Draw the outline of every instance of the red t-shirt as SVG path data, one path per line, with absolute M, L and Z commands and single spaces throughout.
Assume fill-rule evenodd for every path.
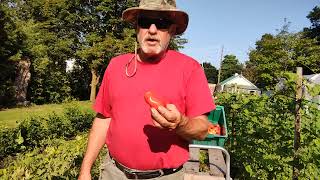
M 184 140 L 172 131 L 159 129 L 153 126 L 150 108 L 144 98 L 145 92 L 151 91 L 177 107 L 181 113 L 189 117 L 195 117 L 209 112 L 215 108 L 205 75 L 199 63 L 193 59 L 176 51 L 169 50 L 164 58 L 159 62 L 154 64 L 138 62 L 136 74 L 132 77 L 127 77 L 125 71 L 125 65 L 133 56 L 133 54 L 127 54 L 116 57 L 112 59 L 105 73 L 94 107 L 95 111 L 102 114 L 107 117 L 111 117 L 111 121 L 107 135 L 106 143 L 110 153 L 118 162 L 130 168 L 142 170 L 146 170 L 166 168 L 174 168 L 178 167 L 187 161 L 189 156 L 188 149 L 188 142 Z M 134 63 L 130 63 L 129 74 L 133 69 Z

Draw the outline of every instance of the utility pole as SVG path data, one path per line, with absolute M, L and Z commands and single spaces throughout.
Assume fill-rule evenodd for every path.
M 222 46 L 221 53 L 220 62 L 220 66 L 218 74 L 218 80 L 217 84 L 221 83 L 220 82 L 221 75 L 221 71 L 223 56 L 223 52 L 224 46 Z
M 295 111 L 295 125 L 294 142 L 294 146 L 293 173 L 292 179 L 294 180 L 298 180 L 299 174 L 300 173 L 298 168 L 299 164 L 299 158 L 297 152 L 300 146 L 301 120 L 301 109 L 302 91 L 302 76 L 303 72 L 302 71 L 302 67 L 297 67 L 297 75 L 298 77 L 296 83 L 297 90 L 296 91 L 296 99 L 295 104 L 296 102 Z

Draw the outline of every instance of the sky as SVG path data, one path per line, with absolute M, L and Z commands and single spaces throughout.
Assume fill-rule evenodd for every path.
M 178 9 L 182 10 L 188 13 L 189 17 L 189 25 L 182 37 L 189 41 L 181 51 L 182 52 L 192 57 L 201 63 L 208 62 L 219 68 L 222 48 L 223 46 L 223 55 L 232 54 L 236 56 L 241 63 L 248 61 L 248 54 L 250 50 L 255 48 L 255 42 L 261 39 L 262 35 L 266 33 L 277 34 L 277 30 L 281 29 L 286 19 L 290 23 L 289 32 L 299 32 L 305 27 L 311 27 L 310 20 L 306 17 L 315 6 L 320 5 L 320 0 L 176 0 Z

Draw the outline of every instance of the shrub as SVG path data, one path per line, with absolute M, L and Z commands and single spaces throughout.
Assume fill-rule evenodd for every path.
M 5 168 L 0 169 L 0 179 L 6 180 L 13 179 L 76 179 L 80 170 L 80 168 L 87 141 L 87 134 L 83 134 L 76 136 L 74 140 L 67 141 L 63 139 L 55 139 L 47 141 L 45 148 L 37 148 L 30 152 L 23 154 L 19 154 L 14 160 L 11 158 L 6 159 L 5 164 Z M 93 179 L 98 179 L 100 160 L 104 158 L 106 154 L 106 150 L 103 150 L 100 154 L 95 163 L 92 170 L 92 175 Z
M 74 132 L 80 132 L 87 131 L 91 126 L 92 120 L 94 117 L 92 112 L 88 111 L 81 111 L 80 108 L 77 108 L 69 106 L 64 109 L 66 109 L 64 113 L 64 114 L 66 121 L 70 122 L 70 124 Z
M 32 149 L 40 144 L 41 141 L 47 137 L 48 133 L 48 131 L 46 127 L 46 119 L 39 117 L 34 116 L 21 122 L 18 127 L 19 133 L 21 133 L 21 137 L 23 138 L 23 146 L 28 148 Z
M 14 154 L 16 152 L 20 150 L 20 146 L 18 140 L 18 138 L 19 134 L 18 129 L 11 129 L 5 128 L 0 131 L 0 159 L 2 159 L 8 155 Z
M 311 104 L 307 104 L 305 111 L 302 111 L 301 130 L 301 146 L 299 152 L 299 158 L 298 162 L 293 162 L 294 122 L 294 99 L 278 94 L 270 97 L 266 96 L 256 96 L 240 94 L 230 94 L 224 93 L 218 95 L 218 99 L 217 103 L 224 106 L 226 112 L 230 139 L 226 146 L 231 156 L 231 171 L 233 179 L 291 179 L 292 173 L 292 166 L 295 164 L 300 170 L 299 178 L 303 179 L 311 179 L 315 177 L 319 177 L 320 171 L 320 163 L 319 159 L 320 145 L 320 111 Z
M 53 138 L 57 138 L 62 137 L 70 138 L 75 135 L 74 134 L 70 121 L 64 117 L 62 116 L 58 116 L 54 113 L 48 116 L 48 121 L 47 119 L 48 126 L 48 130 L 49 136 Z
M 66 108 L 66 111 L 60 116 L 53 112 L 54 113 L 49 114 L 47 118 L 36 116 L 32 117 L 24 120 L 19 124 L 17 128 L 7 129 L 0 129 L 0 158 L 2 159 L 8 156 L 34 149 L 34 148 L 43 146 L 44 142 L 50 139 L 57 138 L 72 139 L 78 134 L 83 132 L 87 132 L 91 125 L 91 123 L 94 117 L 94 113 L 92 111 L 88 111 L 80 110 L 80 107 L 74 105 L 74 106 Z

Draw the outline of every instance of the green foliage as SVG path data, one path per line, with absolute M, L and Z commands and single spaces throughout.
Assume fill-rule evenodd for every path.
M 72 70 L 73 71 L 68 72 L 68 77 L 70 84 L 71 92 L 71 96 L 79 100 L 87 100 L 91 97 L 89 96 L 90 92 L 90 86 L 91 74 L 90 69 L 86 68 L 82 68 L 87 66 L 85 62 L 83 62 L 77 61 L 79 62 L 75 62 L 75 64 Z
M 249 60 L 246 64 L 245 74 L 248 79 L 253 82 L 257 84 L 260 88 L 267 89 L 271 89 L 279 82 L 279 78 L 283 76 L 284 72 L 295 72 L 297 66 L 303 67 L 305 73 L 309 74 L 318 73 L 320 72 L 319 63 L 320 65 L 320 47 L 315 39 L 305 38 L 302 33 L 290 33 L 284 28 L 280 33 L 276 35 L 266 34 L 262 36 L 261 40 L 256 42 L 256 48 L 250 51 L 249 56 Z
M 46 117 L 53 112 L 60 116 L 63 112 L 65 108 L 70 106 L 71 104 L 75 107 L 80 107 L 78 108 L 82 111 L 87 110 L 91 110 L 92 108 L 92 102 L 86 101 L 68 101 L 68 102 L 56 104 L 37 105 L 31 104 L 30 106 L 26 107 L 15 108 L 9 109 L 5 109 L 2 111 L 0 111 L 0 127 L 6 128 L 12 128 L 17 127 L 19 122 L 32 116 L 37 116 Z
M 77 105 L 73 104 L 67 107 L 63 115 L 58 115 L 54 113 L 51 114 L 47 117 L 33 116 L 30 118 L 22 121 L 17 128 L 5 129 L 1 130 L 0 133 L 1 144 L 0 145 L 0 158 L 2 158 L 19 153 L 31 150 L 37 147 L 43 147 L 48 139 L 61 138 L 68 139 L 72 139 L 78 134 L 82 132 L 86 132 L 91 126 L 92 119 L 94 118 L 94 113 L 91 111 L 81 111 Z
M 90 81 L 91 71 L 94 71 L 99 78 L 103 73 L 111 58 L 117 55 L 134 51 L 134 43 L 136 39 L 135 30 L 131 28 L 129 24 L 124 22 L 121 18 L 122 13 L 126 8 L 139 5 L 137 0 L 103 0 L 87 1 L 75 0 L 71 1 L 65 0 L 54 0 L 50 1 L 44 0 L 17 0 L 13 1 L 9 0 L 1 1 L 0 8 L 0 60 L 4 59 L 0 64 L 0 106 L 7 106 L 14 103 L 14 99 L 15 63 L 22 60 L 30 60 L 31 64 L 31 79 L 28 85 L 28 90 L 27 99 L 36 104 L 53 103 L 61 102 L 67 99 L 74 97 L 82 100 L 88 99 L 90 90 Z M 174 49 L 181 49 L 186 42 L 181 36 L 177 36 L 170 42 L 170 47 Z M 68 74 L 65 70 L 67 65 L 65 61 L 70 59 L 76 60 L 77 69 L 73 72 Z
M 221 77 L 220 82 L 221 82 L 226 79 L 232 76 L 236 73 L 240 74 L 242 70 L 242 66 L 239 62 L 239 60 L 235 57 L 237 56 L 231 55 L 225 55 L 223 61 L 222 59 L 221 70 Z
M 315 177 L 320 177 L 320 137 L 320 110 L 315 106 L 309 103 L 308 103 L 304 105 L 309 107 L 305 111 L 304 110 L 302 122 L 303 121 L 301 133 L 301 143 L 302 141 L 301 148 L 298 152 L 298 156 L 300 159 L 299 163 L 300 165 L 301 177 L 307 178 L 309 177 L 315 179 L 317 178 Z
M 121 20 L 122 11 L 129 7 L 137 5 L 137 1 L 131 0 L 127 1 L 109 0 L 99 0 L 97 1 L 88 1 L 80 3 L 79 14 L 77 21 L 77 25 L 74 29 L 78 32 L 79 42 L 75 54 L 76 64 L 80 65 L 78 70 L 86 72 L 91 76 L 92 81 L 91 85 L 93 88 L 96 86 L 95 81 L 102 75 L 110 60 L 117 55 L 134 51 L 135 34 L 133 29 L 129 29 L 129 24 Z M 78 83 L 73 81 L 72 85 L 78 86 Z M 76 71 L 73 77 L 80 77 L 81 75 L 77 76 Z M 90 81 L 85 85 L 89 88 Z M 91 98 L 95 96 L 94 92 L 93 90 Z M 87 72 L 92 72 L 92 74 Z M 97 76 L 96 78 L 93 74 Z
M 22 142 L 21 138 L 18 138 L 21 136 L 19 131 L 17 130 L 19 129 L 14 129 L 2 128 L 0 132 L 0 159 L 2 159 L 7 156 L 16 152 L 20 151 Z
M 19 142 L 22 142 L 22 147 L 32 148 L 38 146 L 42 140 L 46 138 L 48 134 L 48 132 L 46 129 L 46 124 L 42 122 L 45 122 L 45 119 L 40 117 L 31 117 L 31 118 L 21 122 L 18 127 L 20 135 L 19 138 L 20 138 L 24 139 Z
M 207 79 L 209 83 L 215 83 L 213 84 L 217 83 L 218 77 L 218 71 L 212 64 L 208 62 L 204 62 L 202 65 Z
M 1 65 L 2 63 L 0 61 L 0 106 L 0 110 L 5 107 L 10 107 L 15 105 L 15 101 L 14 97 L 15 91 L 12 81 L 7 79 L 10 79 L 12 75 L 10 72 L 6 74 L 5 72 L 8 72 L 8 68 L 11 69 L 13 68 L 11 66 L 3 65 L 3 66 Z M 5 68 L 7 70 L 2 70 L 1 66 L 2 67 Z M 3 77 L 1 74 L 4 74 Z
M 319 96 L 320 94 L 320 85 L 318 84 L 312 84 L 308 83 L 307 86 L 308 91 L 312 97 Z
M 20 154 L 13 158 L 7 158 L 4 163 L 4 168 L 0 170 L 0 175 L 1 179 L 76 179 L 80 170 L 81 163 L 83 158 L 83 154 L 85 150 L 87 139 L 87 134 L 78 134 L 74 140 L 67 141 L 63 139 L 55 139 L 46 141 L 44 148 L 36 148 L 33 150 L 24 154 Z M 99 175 L 99 167 L 101 160 L 106 155 L 106 151 L 103 150 L 94 165 L 92 171 L 92 178 L 97 179 Z
M 74 52 L 72 48 L 75 38 L 74 31 L 69 30 L 67 31 L 63 29 L 67 27 L 66 22 L 63 18 L 67 18 L 69 14 L 66 13 L 66 9 L 70 8 L 67 1 L 55 1 L 48 4 L 48 1 L 40 0 L 25 1 L 20 0 L 11 2 L 1 4 L 7 9 L 7 12 L 10 16 L 9 20 L 13 22 L 13 27 L 8 35 L 8 41 L 15 44 L 15 46 L 6 60 L 16 62 L 25 59 L 31 60 L 31 83 L 29 83 L 29 88 L 28 99 L 36 103 L 41 104 L 48 102 L 61 102 L 70 97 L 70 88 L 66 79 L 65 64 L 65 60 L 71 57 Z
M 320 43 L 320 6 L 317 6 L 312 9 L 312 10 L 308 15 L 307 17 L 310 21 L 312 24 L 312 26 L 308 28 L 305 28 L 304 31 L 305 32 L 307 37 L 314 38 L 316 38 Z
M 206 150 L 200 150 L 199 159 L 199 172 L 208 172 L 210 167 L 209 166 L 209 162 L 208 151 Z
M 70 123 L 71 131 L 72 133 L 76 134 L 79 132 L 85 131 L 89 129 L 91 127 L 91 123 L 94 117 L 92 111 L 88 112 L 90 111 L 83 112 L 78 109 L 71 106 L 67 107 L 64 113 L 67 120 L 65 120 L 65 121 Z
M 16 42 L 15 39 L 11 39 L 11 35 L 13 35 L 13 32 L 15 28 L 13 21 L 10 19 L 10 15 L 7 8 L 1 2 L 0 5 L 0 108 L 5 107 L 11 106 L 15 104 L 14 95 L 14 89 L 13 84 L 15 68 L 13 63 L 8 60 L 9 57 L 14 54 Z
M 135 39 L 134 34 L 134 30 L 128 30 L 129 25 L 121 20 L 122 11 L 126 9 L 127 7 L 136 5 L 136 2 L 131 0 L 129 1 L 103 0 L 97 1 L 88 1 L 84 3 L 81 3 L 77 29 L 78 29 L 81 36 L 79 47 L 77 51 L 77 58 L 81 61 L 85 61 L 89 66 L 83 68 L 92 68 L 98 70 L 102 67 L 106 67 L 110 59 L 117 54 L 120 54 L 128 52 L 133 52 Z
M 179 50 L 184 48 L 184 45 L 188 42 L 187 39 L 180 37 L 183 35 L 177 35 L 175 36 L 171 39 L 169 43 L 169 47 L 168 48 L 170 49 L 179 51 Z
M 69 85 L 69 81 L 67 78 L 66 74 L 48 64 L 44 64 L 49 60 L 41 59 L 41 63 L 44 67 L 42 68 L 44 69 L 39 71 L 34 69 L 33 70 L 32 72 L 36 74 L 37 78 L 32 78 L 28 91 L 28 96 L 33 103 L 38 104 L 44 104 L 49 102 L 54 103 L 59 103 L 64 101 L 70 99 L 70 97 L 71 89 Z
M 58 137 L 65 137 L 69 138 L 73 136 L 74 135 L 73 132 L 72 126 L 70 122 L 70 121 L 64 119 L 64 117 L 58 116 L 54 113 L 53 113 L 49 115 L 47 122 L 49 124 L 48 127 L 48 131 L 50 132 L 49 136 L 53 138 Z M 73 118 L 78 118 L 76 117 L 72 117 Z M 71 115 L 70 117 L 71 119 Z
M 297 164 L 300 170 L 300 178 L 303 179 L 315 178 L 319 176 L 320 165 L 318 159 L 320 150 L 319 147 L 319 141 L 320 133 L 319 129 L 320 121 L 320 111 L 316 109 L 315 104 L 307 103 L 302 114 L 301 147 L 299 151 L 300 162 L 293 162 L 294 121 L 295 102 L 293 98 L 287 96 L 279 92 L 270 97 L 264 96 L 258 96 L 239 94 L 217 94 L 218 99 L 217 103 L 224 106 L 226 112 L 228 123 L 229 135 L 230 139 L 226 146 L 231 155 L 232 174 L 234 178 L 247 179 L 291 179 L 292 173 L 292 165 Z

